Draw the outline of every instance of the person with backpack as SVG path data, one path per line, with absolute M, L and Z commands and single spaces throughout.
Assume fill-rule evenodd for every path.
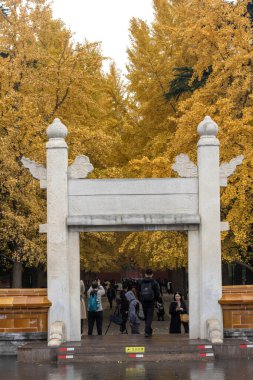
M 145 272 L 145 278 L 140 281 L 138 288 L 138 293 L 142 304 L 145 321 L 145 337 L 152 337 L 152 327 L 153 316 L 155 304 L 158 300 L 160 293 L 159 285 L 153 278 L 153 273 L 152 269 L 147 269 Z
M 131 328 L 131 333 L 134 334 L 140 334 L 139 329 L 140 324 L 140 320 L 138 315 L 139 307 L 139 302 L 134 293 L 131 289 L 127 291 L 125 295 L 127 300 L 128 300 L 129 305 L 128 314 L 129 323 Z
M 99 280 L 97 281 L 93 281 L 87 293 L 88 299 L 88 335 L 92 335 L 93 331 L 94 323 L 96 322 L 97 333 L 98 335 L 102 335 L 103 313 L 102 303 L 101 298 L 105 294 L 105 290 L 101 284 L 100 286 L 100 282 Z

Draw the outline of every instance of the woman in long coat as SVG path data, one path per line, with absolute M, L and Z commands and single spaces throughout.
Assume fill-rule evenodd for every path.
M 86 311 L 84 296 L 85 298 L 85 288 L 84 283 L 81 279 L 80 284 L 80 309 L 81 327 L 81 334 L 83 334 L 83 320 L 87 318 Z
M 178 292 L 177 291 L 174 295 L 174 300 L 171 302 L 169 312 L 171 316 L 170 331 L 170 333 L 181 333 L 181 323 L 180 314 L 185 314 L 187 313 L 187 309 L 185 303 L 182 299 L 182 295 Z M 184 323 L 185 332 L 188 332 L 188 323 Z

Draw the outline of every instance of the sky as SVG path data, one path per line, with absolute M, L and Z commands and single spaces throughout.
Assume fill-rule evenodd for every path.
M 55 18 L 61 18 L 64 22 L 75 34 L 74 40 L 82 42 L 86 39 L 90 42 L 101 41 L 103 54 L 112 58 L 116 63 L 117 67 L 124 73 L 126 73 L 125 66 L 127 62 L 127 57 L 126 50 L 129 45 L 129 22 L 132 17 L 140 18 L 151 24 L 153 16 L 152 0 L 53 0 L 52 6 L 53 12 Z M 107 70 L 109 64 L 105 64 L 103 69 Z

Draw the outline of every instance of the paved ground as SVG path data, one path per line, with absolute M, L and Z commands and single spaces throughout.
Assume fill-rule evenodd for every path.
M 163 296 L 165 311 L 165 321 L 158 321 L 156 311 L 154 313 L 154 317 L 152 326 L 153 330 L 153 334 L 168 334 L 169 332 L 170 317 L 169 314 L 169 306 L 172 299 L 172 295 L 166 294 Z M 109 308 L 109 304 L 106 297 L 103 297 L 102 300 L 104 311 L 103 329 L 103 333 L 105 332 L 109 323 L 109 319 L 110 315 L 114 312 L 116 307 L 115 302 L 111 311 Z M 118 325 L 111 323 L 110 327 L 107 334 L 110 335 L 115 335 L 120 334 Z M 142 320 L 140 328 L 140 333 L 144 333 L 144 323 Z M 87 319 L 84 325 L 84 334 L 87 335 Z M 127 326 L 129 333 L 130 331 L 129 324 Z M 95 327 L 93 333 L 96 334 L 96 329 Z M 184 332 L 183 329 L 182 327 L 182 332 Z
M 237 360 L 216 361 L 212 363 L 206 363 L 186 362 L 142 363 L 138 364 L 134 363 L 127 364 L 121 363 L 116 364 L 101 364 L 97 363 L 89 366 L 78 363 L 73 365 L 37 364 L 17 363 L 15 357 L 0 357 L 0 379 L 3 380 L 238 380 L 239 377 L 242 380 L 252 380 L 253 376 L 253 361 Z
M 0 379 L 3 380 L 99 380 L 199 380 L 238 380 L 239 376 L 242 380 L 253 380 L 253 364 L 252 360 L 227 360 L 211 362 L 200 362 L 202 363 L 181 361 L 169 362 L 135 363 L 111 363 L 113 364 L 98 363 L 90 365 L 79 363 L 65 365 L 49 364 L 39 364 L 17 363 L 15 357 L 10 357 L 2 356 L 0 359 Z M 168 313 L 171 297 L 165 294 L 164 299 L 166 313 L 164 322 L 157 322 L 155 313 L 153 322 L 154 334 L 168 334 L 169 322 L 169 313 Z M 109 322 L 108 321 L 111 312 L 106 298 L 103 298 L 104 312 L 104 332 Z M 112 324 L 107 334 L 112 335 L 119 335 L 119 327 Z M 142 321 L 141 331 L 143 332 L 144 325 Z M 87 321 L 85 324 L 87 334 Z

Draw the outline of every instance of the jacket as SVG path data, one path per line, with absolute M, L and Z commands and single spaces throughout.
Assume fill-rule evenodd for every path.
M 105 295 L 105 291 L 102 285 L 101 285 L 96 289 L 92 289 L 94 288 L 90 287 L 87 293 L 88 299 L 89 297 L 91 292 L 95 290 L 97 293 L 97 298 L 99 306 L 97 310 L 95 311 L 101 311 L 103 310 L 101 297 L 104 295 Z
M 126 297 L 129 302 L 129 306 L 128 317 L 130 324 L 134 325 L 139 324 L 140 324 L 140 320 L 138 316 L 137 310 L 139 307 L 139 302 L 132 291 L 128 291 L 126 294 Z
M 84 292 L 85 294 L 85 287 L 83 282 L 81 279 L 80 284 L 80 311 L 81 319 L 85 319 L 87 318 L 86 314 L 85 299 Z
M 160 289 L 159 285 L 156 280 L 152 279 L 154 278 L 146 277 L 148 278 L 144 278 L 139 282 L 138 287 L 138 294 L 139 298 L 143 304 L 143 302 L 141 298 L 141 288 L 143 283 L 153 282 L 152 283 L 152 287 L 154 294 L 154 300 L 150 302 L 157 302 L 159 297 L 160 297 Z

